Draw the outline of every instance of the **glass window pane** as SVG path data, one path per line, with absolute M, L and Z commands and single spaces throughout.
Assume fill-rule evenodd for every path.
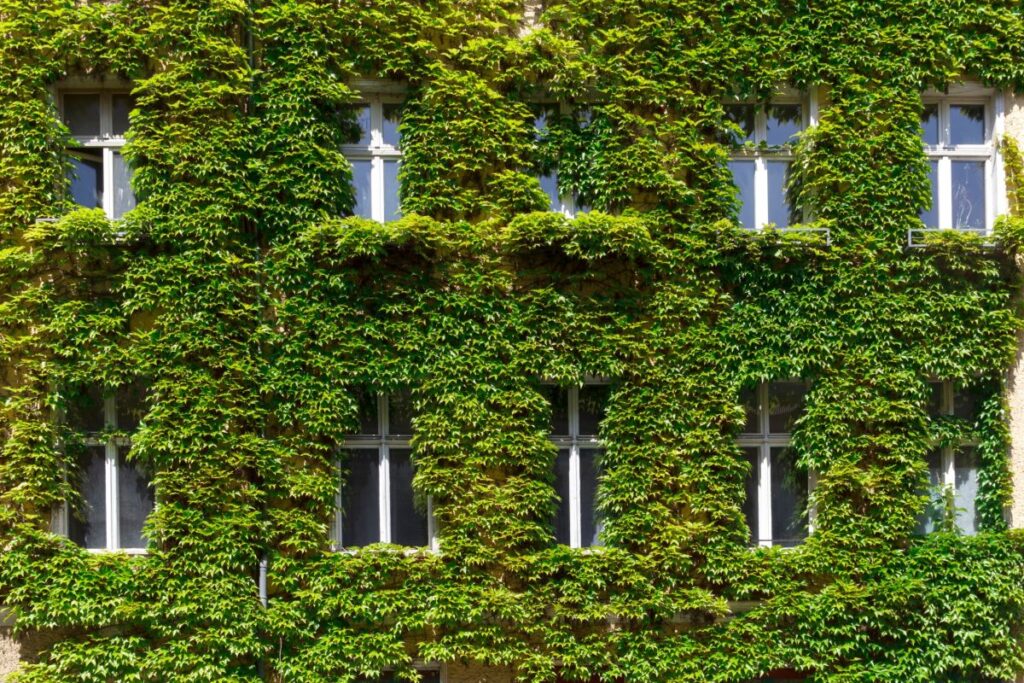
M 555 461 L 555 491 L 559 499 L 556 515 L 554 522 L 556 543 L 569 545 L 571 541 L 570 536 L 570 505 L 569 470 L 570 454 L 569 450 L 560 450 Z
M 143 526 L 147 517 L 153 509 L 154 505 L 153 493 L 148 479 L 135 462 L 127 462 L 127 448 L 118 448 L 118 486 L 119 542 L 121 548 L 132 549 L 144 548 L 148 545 L 143 532 Z
M 569 436 L 568 390 L 562 387 L 551 385 L 541 385 L 540 390 L 551 406 L 551 418 L 548 432 L 552 435 L 565 436 Z
M 377 394 L 362 387 L 351 387 L 351 394 L 357 405 L 358 435 L 362 436 L 379 435 Z
M 733 183 L 738 190 L 737 194 L 739 201 L 739 211 L 738 215 L 739 223 L 743 228 L 752 229 L 756 228 L 755 221 L 755 162 L 751 160 L 733 160 L 728 163 L 728 167 L 732 175 Z
M 385 221 L 393 221 L 401 218 L 400 199 L 400 184 L 399 179 L 400 161 L 397 159 L 386 159 L 383 161 L 384 167 L 384 179 Z
M 131 186 L 132 170 L 120 153 L 114 152 L 113 157 L 113 218 L 117 219 L 136 207 L 136 199 Z
M 372 143 L 372 127 L 371 108 L 369 104 L 357 105 L 355 109 L 356 115 L 356 123 L 360 132 L 360 136 L 355 142 L 356 145 L 369 147 Z
M 103 164 L 101 159 L 98 155 L 88 154 L 80 150 L 73 150 L 71 175 L 70 180 L 70 194 L 74 203 L 87 208 L 102 208 L 103 202 Z
M 611 385 L 585 385 L 579 389 L 579 435 L 596 436 L 599 432 L 600 423 L 604 418 L 607 405 L 611 391 Z
M 770 451 L 771 462 L 772 538 L 774 545 L 791 546 L 796 545 L 807 536 L 807 521 L 805 513 L 808 489 L 808 479 L 806 471 L 797 466 L 795 452 L 787 447 L 773 447 Z
M 412 482 L 414 474 L 414 469 L 411 459 L 411 450 L 391 448 L 389 454 L 390 482 L 390 504 L 391 542 L 399 545 L 419 547 L 425 546 L 429 544 L 427 516 L 425 512 L 416 507 Z
M 559 195 L 557 172 L 553 171 L 547 174 L 538 176 L 538 180 L 542 190 L 546 193 L 549 198 L 549 211 L 561 211 L 561 203 Z
M 962 447 L 955 453 L 954 462 L 954 504 L 956 511 L 956 525 L 965 534 L 972 535 L 977 533 L 979 524 L 976 503 L 978 488 L 978 455 L 975 447 Z
M 353 215 L 372 219 L 372 161 L 368 159 L 351 160 L 355 201 L 353 209 Z
M 807 383 L 800 381 L 780 381 L 770 383 L 768 393 L 769 431 L 774 434 L 791 432 L 796 421 L 802 415 L 807 388 Z
M 789 227 L 792 210 L 788 198 L 786 186 L 788 180 L 790 161 L 771 160 L 766 163 L 768 176 L 768 221 L 779 227 Z
M 105 427 L 105 402 L 102 388 L 98 385 L 91 385 L 86 387 L 69 390 L 68 395 L 68 403 L 65 416 L 68 425 L 73 429 L 80 432 L 89 433 L 101 432 Z
M 796 136 L 803 128 L 802 106 L 798 104 L 777 104 L 768 106 L 767 115 L 766 141 L 769 146 L 778 146 L 796 143 Z
M 400 134 L 399 129 L 401 118 L 401 105 L 393 103 L 383 105 L 382 138 L 384 145 L 388 145 L 397 148 L 400 146 Z
M 745 415 L 745 421 L 743 429 L 743 433 L 760 433 L 761 431 L 759 420 L 758 407 L 758 391 L 755 387 L 741 390 L 740 395 L 740 402 L 743 407 Z
M 64 94 L 63 98 L 64 116 L 64 121 L 73 136 L 86 137 L 98 137 L 100 133 L 100 94 Z
M 754 104 L 731 104 L 724 106 L 725 118 L 733 123 L 741 129 L 743 135 L 738 135 L 734 132 L 730 132 L 728 143 L 735 145 L 742 145 L 747 142 L 754 142 L 755 138 L 755 130 L 756 110 Z
M 950 145 L 975 144 L 985 144 L 985 106 L 981 104 L 951 104 L 950 109 Z
M 944 414 L 943 396 L 944 390 L 944 383 L 939 381 L 928 382 L 928 403 L 927 408 L 929 416 L 933 417 Z
M 71 513 L 68 522 L 69 538 L 79 546 L 90 549 L 103 549 L 107 547 L 106 528 L 106 481 L 105 446 L 95 446 L 85 450 L 78 460 L 81 476 L 81 491 L 83 502 L 83 510 Z
M 413 435 L 413 419 L 414 413 L 411 392 L 405 390 L 389 393 L 388 400 L 388 417 L 389 421 L 388 428 L 388 433 L 392 435 Z
M 348 473 L 342 488 L 342 546 L 347 547 L 356 547 L 378 542 L 380 538 L 379 523 L 380 518 L 379 509 L 380 492 L 379 487 L 379 454 L 377 449 L 360 449 L 348 451 L 347 467 Z
M 920 493 L 929 495 L 929 501 L 918 520 L 917 534 L 929 534 L 939 528 L 943 514 L 943 486 L 944 476 L 941 450 L 933 449 L 927 455 L 928 471 L 928 490 Z
M 936 147 L 939 143 L 939 111 L 938 104 L 931 103 L 925 105 L 922 111 L 920 121 L 921 133 L 921 137 L 924 144 Z
M 957 229 L 976 229 L 981 230 L 985 228 L 985 161 L 970 161 L 952 160 L 952 195 L 953 227 Z
M 118 430 L 129 431 L 136 431 L 146 411 L 146 389 L 144 383 L 136 382 L 117 389 L 115 396 L 115 403 L 117 424 Z
M 116 136 L 124 136 L 129 128 L 129 113 L 134 107 L 134 98 L 128 94 L 115 94 L 111 96 L 112 108 L 112 133 Z
M 597 546 L 601 545 L 599 538 L 600 524 L 596 503 L 597 484 L 599 475 L 599 461 L 600 451 L 596 449 L 580 449 L 580 480 L 581 538 L 581 543 L 583 547 Z
M 967 388 L 957 387 L 953 395 L 953 415 L 959 418 L 973 422 L 977 420 L 982 399 L 977 388 Z
M 759 539 L 758 514 L 757 505 L 758 497 L 759 449 L 755 447 L 744 447 L 743 456 L 748 464 L 749 468 L 745 483 L 745 497 L 742 508 L 743 513 L 750 531 L 750 541 L 753 545 Z
M 930 207 L 926 209 L 922 208 L 919 213 L 919 217 L 925 226 L 931 228 L 935 228 L 939 227 L 938 223 L 939 207 L 938 168 L 939 160 L 929 160 L 928 180 L 931 193 L 931 198 Z

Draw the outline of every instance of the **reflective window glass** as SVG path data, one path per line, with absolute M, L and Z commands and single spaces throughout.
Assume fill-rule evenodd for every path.
M 954 453 L 954 505 L 956 512 L 956 524 L 962 533 L 969 535 L 977 533 L 979 526 L 976 502 L 978 491 L 978 456 L 977 449 L 972 446 L 963 446 Z
M 105 446 L 94 446 L 86 449 L 78 459 L 79 473 L 81 477 L 79 490 L 82 497 L 82 509 L 73 511 L 68 520 L 68 535 L 73 542 L 86 549 L 105 549 L 107 544 L 106 464 Z
M 778 381 L 769 384 L 768 393 L 768 410 L 769 432 L 779 434 L 792 432 L 796 421 L 802 413 L 807 390 L 807 383 L 800 381 Z
M 153 493 L 148 478 L 137 464 L 126 459 L 128 448 L 118 448 L 118 511 L 119 547 L 133 549 L 146 548 L 147 541 L 143 533 L 143 526 L 154 505 Z
M 779 146 L 796 143 L 797 134 L 803 129 L 802 104 L 773 104 L 768 107 L 767 116 L 766 141 L 769 146 Z
M 729 143 L 736 145 L 742 145 L 748 142 L 755 142 L 755 136 L 756 107 L 752 104 L 729 104 L 724 106 L 725 118 L 740 129 L 741 133 L 739 136 L 732 130 L 729 135 Z
M 931 228 L 939 227 L 939 220 L 938 216 L 939 206 L 938 165 L 938 160 L 930 160 L 929 165 L 928 180 L 931 192 L 931 200 L 930 205 L 927 209 L 923 208 L 919 213 L 919 217 L 925 226 Z
M 611 390 L 610 385 L 585 385 L 579 389 L 579 435 L 596 436 L 599 432 L 600 422 L 604 419 L 605 413 Z
M 779 227 L 785 227 L 789 226 L 792 212 L 792 208 L 789 202 L 787 190 L 788 177 L 790 168 L 790 161 L 770 160 L 767 162 L 768 198 L 768 221 Z
M 952 186 L 953 227 L 957 229 L 966 229 L 981 230 L 985 228 L 985 161 L 974 161 L 952 160 Z
M 920 117 L 921 133 L 921 137 L 924 144 L 932 146 L 938 146 L 940 139 L 939 108 L 937 104 L 925 104 Z
M 353 215 L 372 219 L 372 161 L 368 159 L 356 159 L 350 161 L 352 167 L 355 202 L 353 209 Z
M 807 502 L 808 486 L 807 472 L 797 464 L 794 451 L 787 447 L 774 447 L 770 449 L 771 465 L 772 535 L 772 540 L 774 545 L 791 546 L 796 545 L 807 537 L 807 521 L 805 511 Z
M 99 137 L 101 130 L 100 114 L 101 116 L 100 94 L 78 94 L 66 93 L 63 97 L 64 121 L 68 127 L 72 136 L 81 137 Z
M 557 543 L 567 545 L 571 544 L 570 525 L 570 452 L 567 448 L 558 451 L 555 464 L 555 491 L 558 497 L 558 504 L 555 521 L 555 536 Z
M 399 148 L 400 142 L 401 105 L 389 103 L 382 104 L 382 140 L 384 145 Z
M 731 160 L 727 165 L 732 174 L 734 184 L 738 190 L 739 210 L 738 218 L 741 226 L 748 229 L 756 229 L 755 206 L 755 178 L 756 164 L 754 160 Z
M 977 145 L 985 144 L 985 106 L 981 104 L 950 104 L 950 144 L 955 146 L 968 144 Z
M 342 544 L 346 547 L 355 547 L 368 545 L 380 541 L 379 472 L 379 458 L 377 449 L 354 449 L 347 452 L 346 468 L 347 472 L 342 489 Z
M 580 449 L 580 497 L 581 519 L 581 547 L 600 546 L 599 534 L 600 522 L 597 507 L 597 485 L 599 474 L 599 463 L 600 451 L 596 449 Z
M 74 203 L 87 208 L 103 208 L 103 164 L 100 156 L 87 153 L 81 150 L 74 151 L 71 159 L 72 167 L 70 181 L 70 194 Z
M 112 118 L 112 134 L 116 136 L 124 136 L 127 132 L 129 128 L 129 113 L 134 107 L 134 98 L 128 94 L 114 94 L 111 96 Z
M 391 448 L 389 454 L 390 480 L 390 506 L 391 542 L 400 545 L 418 547 L 427 546 L 429 542 L 427 517 L 425 511 L 417 508 L 412 484 L 414 473 L 414 469 L 411 459 L 411 450 L 405 449 Z
M 399 171 L 401 162 L 397 159 L 384 159 L 384 187 L 385 221 L 393 221 L 401 218 Z
M 113 153 L 113 176 L 113 218 L 117 219 L 136 207 L 136 200 L 131 185 L 132 171 L 124 157 L 119 153 Z

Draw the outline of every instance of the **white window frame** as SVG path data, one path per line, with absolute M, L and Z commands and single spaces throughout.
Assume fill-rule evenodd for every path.
M 977 448 L 980 444 L 974 439 L 960 441 L 955 445 L 948 445 L 940 448 L 941 458 L 942 486 L 944 491 L 948 490 L 956 494 L 956 452 L 963 447 Z M 946 380 L 933 380 L 932 383 L 941 383 L 939 415 L 946 416 L 955 416 L 955 400 L 956 388 L 953 381 Z M 975 511 L 977 502 L 975 498 Z
M 82 442 L 87 448 L 104 447 L 104 464 L 106 523 L 106 545 L 102 548 L 84 548 L 91 553 L 119 552 L 141 555 L 148 552 L 145 547 L 120 547 L 120 513 L 119 486 L 120 470 L 118 452 L 120 448 L 129 448 L 132 443 L 131 438 L 111 435 L 104 439 L 90 434 Z M 70 518 L 72 514 L 69 504 L 66 502 L 58 508 L 52 527 L 54 532 L 65 537 L 70 537 Z M 118 430 L 116 396 L 106 396 L 104 400 L 104 422 L 106 430 Z M 154 511 L 157 504 L 154 499 Z
M 390 434 L 389 397 L 388 393 L 377 393 L 375 397 L 377 414 L 377 426 L 378 434 L 374 436 L 351 436 L 344 439 L 341 446 L 343 450 L 365 450 L 376 449 L 378 453 L 378 530 L 380 543 L 392 543 L 391 522 L 390 449 L 411 450 L 411 435 L 400 435 Z M 343 532 L 343 509 L 342 486 L 340 481 L 335 496 L 335 513 L 332 533 L 333 549 L 337 551 L 356 552 L 360 547 L 348 547 L 344 545 Z M 432 497 L 427 496 L 427 521 L 428 549 L 435 553 L 440 551 L 438 530 L 434 514 Z
M 735 147 L 730 150 L 729 161 L 753 161 L 755 166 L 754 185 L 754 227 L 746 229 L 762 232 L 769 221 L 769 195 L 768 162 L 773 161 L 787 161 L 792 163 L 795 158 L 789 146 L 775 147 L 767 147 L 767 113 L 760 103 L 745 100 L 727 101 L 725 105 L 755 105 L 755 125 L 753 147 L 745 146 Z M 802 133 L 817 125 L 819 118 L 819 95 L 816 86 L 803 93 L 794 89 L 782 88 L 770 99 L 769 105 L 801 105 L 803 120 Z M 807 222 L 813 218 L 805 214 L 801 218 Z
M 998 142 L 1005 130 L 1004 96 L 1002 92 L 973 83 L 951 85 L 948 94 L 930 90 L 921 95 L 923 105 L 938 105 L 939 145 L 923 145 L 929 162 L 937 161 L 938 204 L 937 211 L 938 229 L 953 229 L 952 161 L 985 161 L 985 235 L 991 234 L 996 216 L 1007 211 L 1005 182 Z M 951 146 L 950 141 L 950 105 L 985 105 L 984 144 Z
M 98 136 L 72 136 L 76 148 L 96 151 L 102 162 L 103 174 L 103 191 L 102 208 L 108 218 L 114 219 L 114 156 L 121 153 L 121 149 L 126 143 L 125 136 L 113 134 L 113 106 L 112 101 L 114 95 L 131 95 L 131 89 L 128 84 L 117 82 L 102 86 L 92 83 L 71 80 L 67 82 L 59 84 L 56 90 L 59 114 L 63 123 L 65 118 L 64 95 L 98 95 L 100 99 L 100 131 Z
M 551 170 L 551 174 L 554 178 L 559 195 L 559 205 L 557 209 L 550 209 L 561 213 L 568 218 L 575 218 L 577 214 L 577 203 L 574 193 L 564 194 L 559 180 L 559 170 L 557 166 Z M 560 116 L 571 116 L 575 113 L 573 107 L 568 103 L 560 100 L 557 104 L 558 112 Z M 555 102 L 545 102 L 539 101 L 532 104 L 544 106 L 556 106 Z M 537 118 L 535 115 L 534 120 L 535 130 L 539 133 L 540 129 L 536 128 Z M 538 181 L 542 178 L 538 175 Z M 548 126 L 549 122 L 545 121 Z
M 772 547 L 776 541 L 771 535 L 773 527 L 771 477 L 771 448 L 790 448 L 792 444 L 792 433 L 774 433 L 770 432 L 769 395 L 769 386 L 774 382 L 759 382 L 756 392 L 756 402 L 759 432 L 755 433 L 741 433 L 737 440 L 737 445 L 744 449 L 758 449 L 757 477 L 756 512 L 758 524 L 758 538 L 753 539 L 753 546 Z M 808 469 L 808 536 L 814 532 L 816 513 L 815 507 L 811 501 L 811 495 L 817 483 L 817 476 L 813 469 Z M 780 381 L 802 381 L 797 379 Z
M 580 435 L 579 386 L 571 386 L 566 389 L 568 406 L 568 435 L 549 435 L 549 441 L 554 444 L 559 451 L 569 450 L 569 533 L 570 539 L 569 548 L 593 548 L 601 546 L 584 546 L 582 542 L 582 524 L 583 514 L 581 492 L 581 450 L 596 450 L 603 451 L 604 446 L 597 435 Z M 600 379 L 589 379 L 584 382 L 584 386 L 608 386 L 611 381 Z M 595 529 L 599 535 L 603 525 L 598 522 Z
M 396 160 L 400 163 L 402 156 L 401 148 L 384 142 L 383 137 L 384 105 L 403 104 L 404 85 L 366 81 L 358 81 L 352 85 L 360 94 L 359 100 L 354 103 L 355 107 L 370 107 L 370 141 L 369 145 L 347 144 L 342 146 L 342 155 L 350 161 L 371 161 L 371 219 L 381 223 L 386 221 L 385 160 Z

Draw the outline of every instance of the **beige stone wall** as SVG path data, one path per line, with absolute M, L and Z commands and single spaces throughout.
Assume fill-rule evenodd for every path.
M 1016 360 L 1008 375 L 1007 392 L 1007 399 L 1009 411 L 1009 426 L 1011 441 L 1011 449 L 1010 458 L 1013 495 L 1009 513 L 1010 523 L 1013 528 L 1024 528 L 1024 335 L 1019 335 L 1018 339 Z M 1005 132 L 1014 138 L 1020 146 L 1024 149 L 1024 97 L 1007 93 L 1005 97 Z
M 445 666 L 443 683 L 511 683 L 513 679 L 512 671 L 508 668 L 490 667 L 475 663 L 458 664 L 449 664 Z
M 20 661 L 20 646 L 16 639 L 11 636 L 9 630 L 4 628 L 0 628 L 0 683 L 5 683 L 10 675 L 18 668 Z

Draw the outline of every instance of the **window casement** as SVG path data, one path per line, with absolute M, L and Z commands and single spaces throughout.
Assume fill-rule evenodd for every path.
M 750 466 L 746 487 L 746 497 L 743 510 L 751 532 L 751 545 L 792 547 L 802 542 L 809 532 L 811 521 L 808 517 L 808 496 L 813 484 L 813 477 L 807 469 L 800 466 L 791 445 L 791 434 L 793 426 L 802 413 L 808 384 L 800 380 L 763 382 L 755 389 L 744 391 L 741 398 L 746 414 L 746 421 L 738 443 Z
M 817 102 L 816 91 L 812 89 L 808 95 L 802 95 L 794 91 L 782 91 L 766 105 L 744 102 L 724 104 L 726 118 L 738 127 L 741 134 L 731 133 L 728 142 L 731 148 L 728 165 L 740 200 L 739 223 L 745 229 L 760 229 L 769 223 L 781 228 L 789 226 L 794 212 L 787 191 L 789 172 L 793 160 L 792 147 L 801 132 L 817 123 Z
M 71 510 L 69 505 L 62 506 L 55 521 L 56 531 L 84 548 L 93 551 L 124 551 L 132 553 L 144 553 L 148 544 L 143 532 L 144 522 L 154 508 L 154 496 L 149 477 L 139 465 L 127 457 L 132 444 L 129 434 L 137 429 L 143 410 L 143 391 L 137 384 L 119 389 L 112 395 L 105 395 L 97 388 L 92 388 L 70 406 L 64 418 L 70 427 L 84 435 L 79 462 L 83 508 L 80 512 Z
M 607 382 L 590 381 L 579 387 L 562 387 L 544 384 L 542 388 L 552 407 L 549 437 L 558 449 L 555 466 L 555 487 L 559 503 L 554 523 L 556 542 L 575 548 L 600 546 L 601 524 L 596 505 L 597 486 L 600 474 L 599 463 L 602 447 L 598 437 L 599 425 L 603 419 L 611 387 Z
M 74 144 L 68 151 L 72 164 L 69 181 L 71 197 L 75 203 L 88 208 L 102 208 L 109 218 L 117 219 L 136 206 L 136 200 L 130 184 L 132 172 L 121 152 L 129 126 L 129 113 L 134 106 L 134 99 L 126 90 L 68 87 L 58 89 L 58 105 L 61 118 L 70 131 Z
M 370 90 L 362 90 L 361 101 L 355 105 L 359 139 L 343 146 L 342 153 L 351 164 L 355 199 L 353 214 L 383 223 L 401 218 L 399 183 L 398 177 L 401 161 L 400 138 L 401 96 L 397 91 L 393 93 L 375 93 Z
M 977 533 L 979 527 L 977 505 L 979 463 L 976 442 L 965 441 L 949 446 L 932 448 L 928 455 L 929 487 L 930 503 L 918 521 L 918 533 L 925 534 L 941 529 L 946 513 L 953 513 L 953 522 L 960 532 L 969 535 Z M 978 397 L 970 391 L 958 391 L 951 381 L 935 381 L 929 383 L 931 394 L 928 413 L 933 417 L 948 416 L 973 422 L 978 416 Z
M 1005 199 L 997 142 L 1004 128 L 1003 97 L 995 91 L 975 85 L 966 84 L 950 88 L 949 94 L 926 92 L 923 96 L 920 132 L 929 165 L 929 177 L 932 194 L 930 207 L 919 212 L 920 217 L 926 228 L 967 230 L 985 234 L 991 232 L 996 214 L 1005 212 Z
M 559 212 L 570 218 L 589 211 L 589 207 L 583 205 L 573 193 L 565 193 L 560 186 L 558 176 L 558 171 L 556 167 L 544 173 L 536 175 L 541 187 L 549 199 L 549 210 L 553 212 Z M 536 103 L 531 106 L 534 114 L 535 141 L 539 142 L 548 136 L 549 122 L 556 120 L 560 117 L 575 115 L 573 110 L 567 103 Z M 589 123 L 589 111 L 575 113 L 579 120 L 585 123 Z
M 348 549 L 379 543 L 438 549 L 438 540 L 429 497 L 425 511 L 416 505 L 413 487 L 414 468 L 411 457 L 412 419 L 413 414 L 411 397 L 408 391 L 388 394 L 360 394 L 360 433 L 349 437 L 343 442 L 344 456 L 341 464 L 344 474 L 337 494 L 334 539 L 336 548 Z

